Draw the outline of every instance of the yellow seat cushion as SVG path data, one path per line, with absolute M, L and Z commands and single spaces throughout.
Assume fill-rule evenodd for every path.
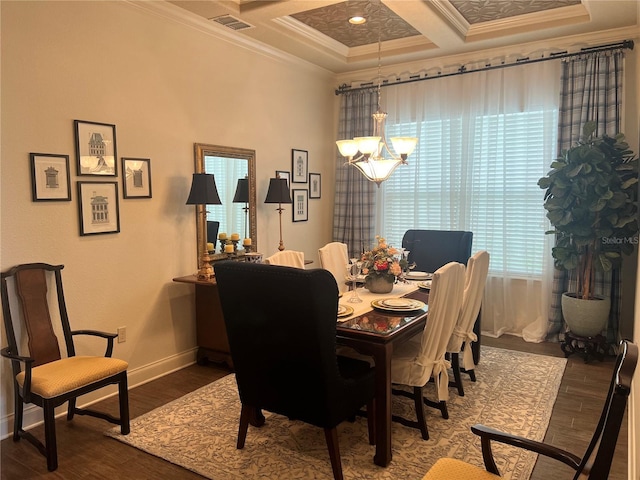
M 127 362 L 116 358 L 88 356 L 75 356 L 62 359 L 38 366 L 32 369 L 31 392 L 45 398 L 52 398 L 127 370 L 128 366 Z M 24 383 L 25 372 L 22 372 L 16 376 L 17 383 L 22 387 Z
M 459 460 L 448 458 L 440 458 L 429 470 L 422 480 L 495 480 L 500 479 L 500 477 L 486 471 L 486 470 Z

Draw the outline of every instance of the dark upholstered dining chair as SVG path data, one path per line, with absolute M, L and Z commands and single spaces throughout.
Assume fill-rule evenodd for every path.
M 34 445 L 46 457 L 48 470 L 55 471 L 58 465 L 55 426 L 55 408 L 68 401 L 67 420 L 73 420 L 74 414 L 95 416 L 121 426 L 121 432 L 124 436 L 130 432 L 127 381 L 127 362 L 111 357 L 114 339 L 118 335 L 90 330 L 71 331 L 64 297 L 61 274 L 64 265 L 55 266 L 43 263 L 30 263 L 16 266 L 1 274 L 1 293 L 3 314 L 8 345 L 0 351 L 1 355 L 11 360 L 13 377 L 15 408 L 13 440 L 18 442 L 22 437 Z M 76 398 L 111 384 L 118 384 L 120 419 L 102 412 L 76 407 Z M 44 413 L 45 445 L 30 433 L 22 429 L 24 403 L 32 403 L 42 408 Z M 106 339 L 106 350 L 104 356 L 75 356 L 74 337 L 80 335 L 90 335 Z M 57 295 L 58 314 L 49 308 L 47 276 L 53 276 Z M 67 357 L 61 356 L 59 343 L 51 319 L 60 316 Z M 22 312 L 23 328 L 17 329 L 18 319 L 14 326 L 12 314 Z M 21 349 L 24 336 L 28 336 L 28 351 Z M 15 295 L 10 298 L 9 284 L 14 287 Z
M 498 480 L 500 475 L 492 454 L 491 441 L 503 443 L 528 450 L 566 464 L 575 471 L 573 480 L 606 480 L 609 474 L 619 432 L 631 388 L 631 384 L 638 357 L 638 346 L 624 340 L 617 358 L 610 385 L 601 416 L 589 445 L 582 457 L 548 444 L 501 432 L 482 425 L 473 425 L 470 430 L 481 437 L 482 454 L 486 470 L 459 460 L 450 458 L 442 458 L 437 461 L 423 478 L 423 480 Z
M 433 273 L 439 268 L 450 262 L 457 262 L 466 265 L 468 259 L 471 255 L 473 233 L 465 231 L 419 230 L 406 230 L 402 240 L 402 247 L 410 251 L 408 259 L 409 263 L 416 262 L 416 270 Z
M 338 301 L 338 290 L 335 279 L 329 271 L 321 269 L 306 270 L 292 267 L 229 261 L 216 263 L 216 278 L 242 407 L 236 448 L 243 448 L 250 418 L 262 409 L 323 428 L 330 456 L 334 479 L 343 479 L 336 426 L 344 420 L 353 418 L 365 404 L 368 412 L 373 412 L 374 384 L 374 372 L 369 363 L 336 355 L 336 325 Z M 373 415 L 369 414 L 369 441 L 373 443 L 374 434 Z
M 207 226 L 207 242 L 212 244 L 215 252 L 216 247 L 219 228 L 220 222 L 218 221 L 213 221 L 207 220 L 206 224 Z
M 473 233 L 466 231 L 456 231 L 411 229 L 406 231 L 402 240 L 402 247 L 409 250 L 408 262 L 416 264 L 415 270 L 432 273 L 449 262 L 457 262 L 466 265 L 471 255 L 472 247 Z M 475 364 L 478 364 L 480 357 L 480 317 L 478 317 L 473 330 L 479 340 L 472 344 L 473 359 Z

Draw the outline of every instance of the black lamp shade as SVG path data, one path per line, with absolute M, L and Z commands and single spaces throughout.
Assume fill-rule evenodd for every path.
M 193 176 L 191 188 L 186 204 L 191 205 L 222 204 L 222 203 L 219 197 L 213 174 L 199 173 L 194 173 Z
M 270 181 L 265 203 L 291 203 L 290 193 L 288 187 L 287 179 L 279 178 L 271 178 Z
M 248 178 L 242 178 L 238 180 L 237 186 L 234 197 L 232 201 L 234 203 L 248 203 L 249 199 L 249 193 Z

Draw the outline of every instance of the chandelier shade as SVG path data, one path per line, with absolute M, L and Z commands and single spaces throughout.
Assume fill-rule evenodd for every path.
M 378 109 L 372 116 L 374 120 L 374 136 L 355 137 L 351 140 L 338 140 L 336 143 L 341 155 L 347 158 L 347 163 L 356 167 L 369 180 L 379 185 L 390 176 L 399 165 L 406 164 L 408 156 L 415 150 L 419 138 L 411 137 L 391 137 L 390 140 L 394 150 L 390 149 L 384 134 L 384 124 L 387 114 L 380 109 L 380 85 L 378 85 Z

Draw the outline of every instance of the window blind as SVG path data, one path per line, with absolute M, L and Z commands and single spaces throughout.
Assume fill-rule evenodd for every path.
M 387 138 L 394 136 L 419 136 L 419 142 L 415 152 L 408 159 L 409 165 L 400 166 L 378 191 L 377 231 L 382 232 L 392 245 L 400 246 L 405 230 L 412 229 L 468 230 L 473 232 L 473 251 L 484 250 L 491 252 L 491 271 L 513 277 L 541 277 L 543 268 L 544 238 L 547 223 L 543 206 L 543 192 L 537 185 L 537 180 L 545 174 L 556 151 L 558 115 L 557 109 L 538 109 L 533 111 L 432 120 L 387 125 Z

